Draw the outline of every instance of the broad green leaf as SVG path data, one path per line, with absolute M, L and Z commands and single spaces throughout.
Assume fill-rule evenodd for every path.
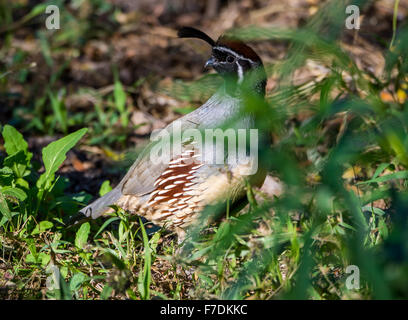
M 87 221 L 86 223 L 82 224 L 76 234 L 75 243 L 76 247 L 82 249 L 85 245 L 87 243 L 88 237 L 90 230 L 90 225 Z
M 99 191 L 99 195 L 102 196 L 111 191 L 112 190 L 112 186 L 111 188 L 109 180 L 105 180 L 102 184 Z
M 150 243 L 150 247 L 153 252 L 156 253 L 157 246 L 158 246 L 161 235 L 161 233 L 160 232 L 156 232 L 151 238 L 149 242 Z
M 85 274 L 81 273 L 76 273 L 71 279 L 69 283 L 70 290 L 73 292 L 77 291 L 79 289 L 83 282 L 85 282 L 88 278 Z
M 4 160 L 4 165 L 13 169 L 13 171 L 17 177 L 21 178 L 25 175 L 26 169 L 30 159 L 31 159 L 31 153 L 27 153 L 23 150 L 19 150 L 19 151 L 11 155 L 7 156 Z
M 22 190 L 18 188 L 14 187 L 3 187 L 1 190 L 1 192 L 5 195 L 14 197 L 21 201 L 23 201 L 27 198 L 27 194 Z
M 12 174 L 13 173 L 11 168 L 7 167 L 2 167 L 4 168 L 0 168 L 0 175 L 8 176 Z
M 26 174 L 26 168 L 30 165 L 30 161 L 32 157 L 32 153 L 28 152 L 28 145 L 21 134 L 13 127 L 9 125 L 5 125 L 2 134 L 5 142 L 4 146 L 8 155 L 4 160 L 3 165 L 8 167 L 12 169 L 16 176 L 20 178 Z
M 110 297 L 113 290 L 114 289 L 110 286 L 106 284 L 105 284 L 102 291 L 100 298 L 102 300 L 106 300 Z
M 13 127 L 9 125 L 5 125 L 2 133 L 4 140 L 5 141 L 4 146 L 8 155 L 10 156 L 20 151 L 24 151 L 24 153 L 27 153 L 28 148 L 28 144 L 27 143 L 24 139 L 21 133 L 20 133 Z
M 31 253 L 26 256 L 25 261 L 28 263 L 41 264 L 41 266 L 46 266 L 49 262 L 51 257 L 50 256 L 50 255 L 44 252 L 41 252 L 36 255 L 32 253 Z
M 43 159 L 45 168 L 45 172 L 41 175 L 39 181 L 38 179 L 37 186 L 41 189 L 49 189 L 54 178 L 55 173 L 66 158 L 66 154 L 82 137 L 87 131 L 87 128 L 84 128 L 70 134 L 65 137 L 51 143 L 45 147 L 42 151 Z
M 0 194 L 0 213 L 8 220 L 10 220 L 12 217 L 12 215 L 8 206 L 5 198 L 1 191 Z M 3 223 L 3 220 L 2 221 Z
M 32 230 L 31 235 L 34 235 L 39 234 L 53 227 L 53 223 L 49 221 L 42 221 L 38 224 L 37 224 L 33 231 Z

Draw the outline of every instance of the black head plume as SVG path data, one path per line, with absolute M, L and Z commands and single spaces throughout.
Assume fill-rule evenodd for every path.
M 183 38 L 197 38 L 205 41 L 212 46 L 216 45 L 215 44 L 215 41 L 208 36 L 208 35 L 201 31 L 197 29 L 190 27 L 182 27 L 178 32 L 178 37 Z

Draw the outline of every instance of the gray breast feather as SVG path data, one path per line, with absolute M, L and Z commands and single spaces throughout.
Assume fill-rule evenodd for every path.
M 157 142 L 151 142 L 146 147 L 117 187 L 120 187 L 124 195 L 134 195 L 141 196 L 151 192 L 155 189 L 154 183 L 161 174 L 167 168 L 168 164 L 159 161 L 155 161 L 154 156 L 152 159 L 151 151 Z M 181 125 L 181 131 L 191 128 L 200 129 L 217 127 L 239 110 L 240 103 L 238 99 L 218 93 L 216 93 L 201 107 L 177 120 Z M 175 123 L 170 123 L 164 130 L 171 132 Z

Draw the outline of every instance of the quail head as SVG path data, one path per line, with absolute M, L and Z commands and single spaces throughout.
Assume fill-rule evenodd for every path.
M 221 133 L 221 138 L 223 142 L 228 130 L 237 139 L 235 133 L 256 130 L 254 117 L 250 112 L 242 113 L 243 97 L 241 88 L 246 87 L 254 95 L 263 98 L 266 84 L 266 74 L 260 57 L 248 46 L 235 38 L 224 36 L 215 41 L 201 31 L 190 27 L 184 27 L 177 32 L 180 38 L 196 38 L 206 41 L 212 48 L 212 54 L 204 66 L 214 68 L 224 80 L 224 84 L 200 107 L 170 124 L 155 137 L 146 147 L 117 186 L 113 190 L 82 209 L 82 213 L 91 218 L 96 218 L 112 210 L 109 206 L 116 205 L 130 213 L 144 217 L 155 224 L 176 232 L 180 241 L 184 239 L 186 228 L 193 223 L 206 205 L 228 200 L 234 202 L 245 196 L 246 179 L 253 185 L 261 185 L 265 178 L 265 173 L 257 167 L 257 154 L 248 151 L 248 146 L 244 147 L 245 161 L 240 158 L 234 148 L 226 150 L 225 145 L 213 137 L 201 142 L 200 137 L 204 137 L 209 131 Z M 174 132 L 180 133 L 183 137 L 189 131 L 190 137 L 177 144 Z M 171 133 L 172 137 L 166 140 L 164 133 Z M 235 147 L 239 149 L 240 143 L 236 143 Z M 173 147 L 167 149 L 168 144 Z M 163 152 L 168 149 L 172 152 Z M 232 119 L 236 120 L 231 124 Z

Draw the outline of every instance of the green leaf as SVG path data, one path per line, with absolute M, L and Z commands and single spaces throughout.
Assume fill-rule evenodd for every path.
M 144 252 L 145 253 L 144 258 L 144 267 L 143 272 L 138 278 L 138 289 L 141 295 L 142 300 L 143 299 L 148 300 L 150 299 L 150 294 L 151 272 L 151 250 L 150 248 L 147 234 L 143 224 L 140 218 L 139 217 L 139 221 L 142 233 L 143 238 Z
M 5 125 L 2 133 L 4 140 L 5 141 L 4 146 L 8 155 L 12 155 L 20 151 L 24 151 L 24 153 L 27 153 L 28 148 L 28 144 L 27 143 L 24 139 L 21 133 L 20 133 L 13 127 L 9 125 Z
M 38 15 L 42 14 L 45 12 L 46 8 L 49 4 L 47 3 L 42 3 L 44 4 L 39 4 L 37 5 L 25 16 L 23 18 L 24 21 L 27 21 L 33 18 Z
M 90 225 L 87 221 L 86 223 L 82 224 L 76 234 L 75 243 L 76 247 L 82 249 L 85 245 L 87 243 L 88 237 L 90 230 Z
M 60 286 L 61 298 L 63 300 L 71 300 L 72 298 L 72 293 L 68 284 L 64 279 L 62 274 L 61 272 L 59 282 Z
M 376 179 L 379 175 L 380 174 L 391 164 L 389 163 L 383 163 L 379 165 L 374 174 L 372 178 L 370 179 Z
M 65 94 L 64 90 L 60 92 L 60 93 L 56 95 L 51 92 L 51 90 L 48 90 L 48 94 L 51 104 L 52 109 L 56 119 L 60 125 L 63 132 L 66 133 L 68 129 L 67 120 L 67 112 L 63 101 L 61 97 Z
M 53 223 L 49 221 L 42 221 L 38 224 L 37 224 L 33 231 L 32 230 L 31 235 L 34 235 L 39 234 L 53 227 Z
M 44 252 L 41 252 L 37 254 L 38 255 L 32 253 L 28 254 L 25 259 L 26 263 L 41 264 L 42 267 L 46 266 L 49 262 L 51 258 L 50 255 Z
M 387 225 L 383 219 L 380 219 L 378 223 L 378 228 L 380 235 L 384 238 L 382 239 L 386 239 L 388 237 L 388 233 L 389 234 Z
M 94 238 L 94 239 L 108 226 L 111 222 L 121 219 L 118 217 L 113 217 L 111 218 L 104 222 L 104 223 L 95 235 Z
M 0 175 L 7 176 L 12 175 L 13 172 L 11 168 L 7 167 L 2 167 L 4 168 L 0 168 Z
M 123 127 L 127 127 L 129 120 L 127 112 L 125 106 L 126 108 L 126 92 L 125 92 L 121 83 L 118 79 L 115 79 L 114 88 L 114 97 L 115 105 L 118 110 L 120 114 L 121 123 Z
M 85 274 L 81 273 L 76 273 L 71 279 L 69 283 L 70 290 L 73 292 L 77 291 L 79 289 L 83 282 L 85 282 L 88 278 Z
M 121 83 L 119 80 L 115 80 L 114 87 L 114 96 L 115 104 L 120 113 L 121 113 L 125 111 L 126 97 L 126 92 L 125 92 Z
M 111 185 L 110 187 L 110 182 L 109 180 L 105 180 L 102 184 L 99 191 L 99 195 L 102 196 L 111 191 L 112 189 Z
M 362 208 L 363 211 L 372 212 L 380 216 L 382 216 L 386 213 L 384 211 L 379 208 L 371 206 L 372 205 L 368 205 L 363 207 Z
M 23 201 L 27 198 L 27 194 L 22 190 L 16 187 L 7 187 L 9 186 L 1 188 L 1 191 L 4 195 L 14 197 L 21 201 Z
M 113 250 L 111 251 L 113 252 L 107 251 L 106 250 L 105 255 L 108 260 L 109 261 L 113 264 L 120 270 L 125 270 L 126 266 L 124 262 L 119 258 Z
M 187 107 L 173 108 L 173 111 L 182 115 L 188 114 L 189 113 L 195 110 L 197 108 L 191 107 L 193 106 L 189 106 Z
M 4 218 L 8 219 L 6 220 L 11 220 L 12 216 L 12 214 L 10 211 L 5 198 L 3 194 L 0 191 L 0 211 Z M 3 224 L 4 224 L 5 221 L 2 219 L 0 226 Z
M 114 289 L 110 286 L 106 284 L 104 286 L 101 294 L 100 297 L 101 300 L 106 300 L 110 297 L 113 290 Z
M 402 171 L 401 171 L 386 175 L 374 179 L 370 179 L 370 180 L 357 183 L 357 185 L 373 183 L 385 182 L 390 180 L 397 179 L 404 179 L 408 178 L 408 171 L 406 170 Z
M 45 169 L 45 171 L 40 177 L 37 183 L 37 187 L 45 190 L 49 189 L 51 185 L 54 178 L 55 173 L 66 158 L 66 154 L 82 137 L 87 131 L 87 128 L 84 128 L 70 134 L 65 137 L 51 143 L 44 148 L 43 148 L 42 152 Z
M 17 177 L 22 178 L 25 174 L 25 172 L 31 158 L 32 154 L 30 153 L 26 154 L 24 150 L 19 150 L 19 151 L 11 155 L 7 156 L 4 160 L 4 165 L 8 167 L 13 168 L 13 171 Z

